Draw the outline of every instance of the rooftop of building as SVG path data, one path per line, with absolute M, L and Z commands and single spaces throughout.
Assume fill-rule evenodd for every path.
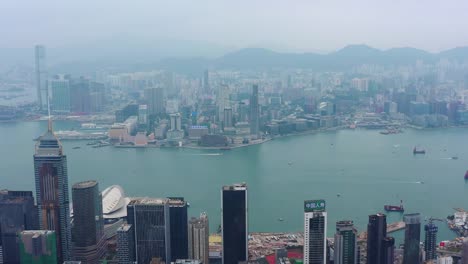
M 24 230 L 26 231 L 21 231 L 21 235 L 28 235 L 32 236 L 41 235 L 48 235 L 56 233 L 54 232 L 56 231 L 48 230 Z
M 129 205 L 164 205 L 169 203 L 169 200 L 166 198 L 160 198 L 142 197 L 134 197 L 136 198 L 131 198 Z
M 5 203 L 11 204 L 14 203 L 20 203 L 27 200 L 33 199 L 33 195 L 31 191 L 14 191 L 8 190 L 4 189 L 6 190 L 0 190 L 0 203 L 6 204 Z
M 187 205 L 187 202 L 185 201 L 183 197 L 168 197 L 169 201 L 169 205 L 172 206 L 180 206 L 182 207 Z
M 124 224 L 120 226 L 117 230 L 118 233 L 120 231 L 127 232 L 130 230 L 131 226 L 130 224 Z
M 227 185 L 222 187 L 222 190 L 246 190 L 247 188 L 247 184 L 245 183 L 237 183 L 239 184 Z
M 97 185 L 97 181 L 91 180 L 87 181 L 86 181 L 75 183 L 72 188 L 75 189 L 84 189 L 93 187 Z

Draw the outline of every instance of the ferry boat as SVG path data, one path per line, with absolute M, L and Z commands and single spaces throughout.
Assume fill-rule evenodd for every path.
M 404 208 L 403 203 L 404 202 L 400 201 L 400 205 L 384 205 L 384 210 L 390 212 L 404 212 Z
M 413 150 L 413 154 L 424 154 L 427 152 L 423 149 L 419 149 L 416 147 L 414 147 Z

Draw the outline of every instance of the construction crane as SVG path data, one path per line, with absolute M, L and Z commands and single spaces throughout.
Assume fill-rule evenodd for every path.
M 427 220 L 427 218 L 423 221 L 427 221 L 429 224 L 433 224 L 434 221 L 446 222 L 444 221 L 446 220 L 437 218 L 431 217 L 429 218 Z

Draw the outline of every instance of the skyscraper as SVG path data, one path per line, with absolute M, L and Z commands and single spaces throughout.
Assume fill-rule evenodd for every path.
M 135 246 L 134 239 L 133 226 L 131 225 L 125 224 L 118 228 L 117 233 L 117 258 L 118 264 L 133 264 L 135 261 Z
M 425 240 L 424 247 L 426 258 L 426 260 L 435 260 L 437 256 L 436 248 L 437 242 L 437 236 L 438 228 L 431 220 L 429 223 L 425 225 Z
M 51 230 L 55 231 L 57 246 L 58 264 L 66 260 L 70 260 L 71 244 L 70 220 L 68 182 L 67 162 L 66 155 L 64 155 L 61 143 L 52 131 L 52 124 L 50 120 L 47 132 L 40 137 L 35 147 L 34 162 L 35 182 L 39 221 L 39 226 L 41 230 Z
M 324 200 L 306 200 L 304 203 L 304 264 L 327 264 L 327 243 L 326 239 L 327 221 L 326 205 Z
M 51 107 L 54 112 L 65 113 L 70 112 L 71 108 L 70 81 L 62 76 L 54 76 L 50 81 L 51 90 L 52 94 Z
M 149 198 L 145 198 L 133 198 L 127 206 L 127 223 L 133 226 L 133 233 L 135 240 L 135 258 L 138 263 L 149 263 L 154 258 L 160 258 L 167 263 L 171 263 L 171 255 L 170 222 L 169 199 Z
M 228 186 L 223 186 L 221 191 L 222 201 L 222 225 L 223 255 L 222 264 L 238 264 L 239 261 L 248 261 L 248 206 L 247 185 L 243 183 L 241 184 L 236 184 Z
M 173 260 L 182 259 L 188 259 L 188 226 L 187 203 L 183 197 L 169 197 L 170 224 L 171 250 L 171 257 Z
M 357 232 L 353 225 L 353 221 L 340 221 L 336 223 L 335 245 L 334 252 L 334 264 L 357 264 L 357 253 L 358 249 L 357 242 Z
M 147 103 L 148 107 L 148 114 L 153 115 L 160 114 L 165 112 L 164 103 L 164 88 L 154 87 L 152 88 L 146 88 L 144 91 L 144 98 Z
M 84 181 L 73 185 L 72 189 L 73 207 L 73 224 L 72 231 L 73 259 L 87 263 L 97 263 L 105 256 L 106 250 L 106 240 L 104 234 L 104 221 L 102 211 L 102 197 L 99 191 L 99 184 L 95 181 Z
M 204 264 L 209 264 L 209 227 L 208 218 L 206 214 L 202 213 L 199 218 L 192 218 L 189 222 L 189 231 L 188 235 L 189 245 L 189 259 L 195 259 L 200 260 Z
M 382 246 L 383 247 L 382 252 L 382 261 L 379 263 L 384 264 L 393 264 L 395 259 L 394 254 L 395 245 L 395 241 L 393 237 L 387 237 L 383 239 Z
M 384 256 L 383 251 L 384 247 L 383 246 L 383 241 L 387 236 L 387 232 L 386 215 L 380 213 L 378 214 L 369 216 L 369 220 L 367 232 L 367 263 L 371 263 L 380 264 L 384 263 L 383 260 Z
M 233 127 L 232 109 L 231 107 L 226 107 L 224 110 L 224 128 Z
M 46 230 L 33 230 L 29 231 L 23 231 L 19 234 L 20 252 L 20 258 L 22 264 L 54 264 L 63 263 L 56 260 L 60 257 L 56 248 L 57 243 L 56 240 L 56 235 L 54 231 Z
M 37 211 L 35 207 L 32 192 L 28 191 L 14 191 L 2 190 L 0 193 L 0 244 L 3 254 L 0 251 L 0 263 L 20 263 L 20 256 L 19 245 L 17 237 L 20 231 L 37 229 Z
M 258 93 L 258 85 L 253 85 L 252 89 L 252 93 L 250 99 L 250 121 L 249 119 L 250 125 L 250 131 L 251 135 L 258 136 L 259 132 L 259 114 Z
M 210 92 L 209 74 L 209 73 L 208 69 L 207 71 L 206 69 L 204 73 L 203 84 L 203 89 L 205 94 Z
M 418 264 L 420 260 L 419 258 L 420 254 L 420 228 L 421 230 L 420 221 L 420 215 L 421 214 L 417 213 L 412 214 L 404 214 L 405 230 L 405 240 L 403 260 L 403 264 Z
M 48 90 L 47 78 L 46 57 L 46 51 L 45 46 L 39 45 L 35 45 L 35 68 L 36 82 L 37 94 L 39 109 L 43 111 L 47 110 L 47 103 L 49 95 Z
M 71 111 L 78 113 L 91 113 L 91 108 L 90 85 L 90 81 L 83 77 L 81 77 L 77 79 L 71 79 L 70 82 L 71 105 Z

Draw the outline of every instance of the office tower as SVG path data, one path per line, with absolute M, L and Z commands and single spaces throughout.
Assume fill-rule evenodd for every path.
M 258 93 L 258 85 L 253 85 L 252 89 L 252 93 L 250 99 L 250 131 L 251 135 L 258 136 L 259 132 L 259 114 Z
M 170 130 L 173 131 L 178 131 L 182 130 L 181 123 L 181 117 L 179 113 L 175 113 L 170 115 Z
M 56 247 L 57 244 L 56 239 L 56 235 L 54 231 L 46 230 L 33 230 L 29 231 L 23 231 L 19 233 L 20 253 L 21 264 L 56 264 L 63 263 L 56 260 L 60 258 L 59 253 Z
M 334 264 L 357 264 L 357 232 L 353 225 L 353 221 L 340 221 L 336 223 L 335 245 L 334 252 Z
M 383 263 L 383 241 L 387 236 L 387 230 L 386 215 L 381 213 L 369 216 L 369 221 L 367 231 L 367 263 L 373 263 L 378 264 Z
M 227 106 L 224 110 L 224 128 L 231 127 L 233 127 L 232 109 L 233 108 L 228 107 Z
M 144 125 L 148 124 L 148 117 L 147 119 L 148 113 L 148 109 L 147 105 L 139 105 L 138 114 L 138 122 L 140 125 Z
M 419 212 L 414 214 L 404 214 L 405 230 L 405 240 L 403 260 L 403 264 L 419 264 L 420 247 L 420 228 L 421 230 L 420 221 L 420 216 Z
M 203 84 L 203 89 L 204 93 L 208 93 L 210 92 L 209 75 L 209 71 L 207 70 L 206 69 L 204 73 Z
M 106 101 L 105 91 L 105 87 L 103 83 L 102 83 L 91 81 L 89 84 L 90 90 L 89 88 L 90 106 L 90 112 L 94 113 L 98 112 L 102 112 L 104 110 L 104 106 Z
M 91 111 L 90 83 L 89 80 L 83 77 L 76 79 L 70 79 L 71 107 L 72 111 L 76 113 L 90 113 Z
M 436 247 L 437 243 L 437 236 L 438 228 L 431 220 L 429 223 L 425 225 L 424 230 L 425 228 L 425 240 L 424 247 L 426 258 L 426 260 L 435 260 L 437 257 Z
M 64 155 L 61 143 L 53 133 L 51 120 L 49 118 L 49 124 L 47 132 L 41 136 L 35 146 L 34 164 L 36 195 L 39 219 L 39 226 L 41 230 L 51 230 L 55 231 L 57 246 L 58 264 L 66 260 L 70 260 L 71 242 L 70 222 L 68 182 L 67 162 L 66 155 Z
M 35 69 L 36 81 L 37 95 L 39 108 L 42 112 L 47 110 L 47 104 L 49 95 L 48 92 L 47 74 L 46 63 L 46 51 L 45 46 L 39 45 L 35 45 Z
M 223 85 L 219 88 L 218 93 L 216 98 L 216 102 L 218 109 L 218 113 L 217 113 L 219 121 L 222 122 L 224 121 L 224 112 L 225 108 L 229 106 L 229 88 L 227 85 Z
M 58 76 L 58 75 L 50 80 L 51 91 L 52 93 L 51 108 L 54 112 L 61 113 L 66 113 L 70 112 L 71 108 L 70 81 L 63 76 Z
M 133 226 L 131 225 L 125 224 L 118 228 L 117 233 L 117 256 L 118 264 L 133 264 L 135 261 L 135 246 L 134 239 Z
M 194 259 L 200 260 L 204 264 L 209 264 L 209 223 L 207 215 L 204 213 L 202 213 L 199 218 L 192 218 L 189 222 L 188 234 L 189 248 L 189 258 Z
M 17 240 L 17 236 L 20 231 L 37 229 L 37 211 L 34 204 L 34 200 L 32 192 L 28 191 L 16 191 L 0 190 L 0 245 L 1 249 L 0 256 L 0 263 L 19 263 L 20 259 L 19 244 Z
M 387 237 L 383 239 L 382 246 L 382 261 L 379 263 L 384 264 L 393 264 L 395 259 L 394 257 L 395 241 L 393 237 Z
M 74 184 L 72 188 L 73 208 L 72 246 L 73 260 L 82 261 L 86 263 L 97 263 L 106 255 L 106 240 L 104 234 L 104 223 L 102 211 L 102 197 L 100 192 L 98 183 L 95 181 L 85 181 Z
M 148 263 L 154 258 L 160 258 L 168 263 L 171 263 L 171 253 L 170 224 L 169 199 L 151 198 L 135 198 L 127 205 L 127 223 L 133 226 L 133 231 L 135 239 L 135 258 L 138 263 Z
M 164 92 L 163 88 L 159 88 L 153 87 L 155 88 L 146 88 L 144 91 L 144 98 L 148 106 L 148 113 L 151 115 L 161 114 L 164 113 L 165 108 L 164 107 Z
M 326 205 L 324 200 L 306 200 L 304 203 L 304 264 L 327 264 L 327 243 L 326 239 L 327 221 Z
M 171 248 L 171 257 L 173 260 L 182 259 L 188 259 L 188 228 L 187 203 L 183 197 L 169 197 L 170 226 Z
M 228 186 L 223 186 L 221 191 L 222 201 L 222 225 L 223 255 L 222 264 L 236 264 L 239 262 L 248 260 L 248 206 L 247 185 L 243 183 L 241 184 L 236 184 Z

